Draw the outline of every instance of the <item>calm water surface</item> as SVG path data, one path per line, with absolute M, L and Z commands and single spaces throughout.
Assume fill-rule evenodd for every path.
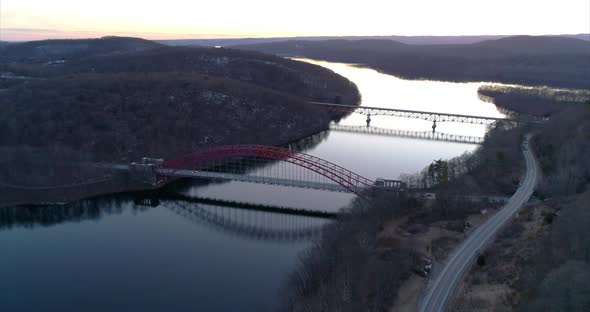
M 137 205 L 133 200 L 119 196 L 83 201 L 63 207 L 0 209 L 0 311 L 259 311 L 272 310 L 278 300 L 279 290 L 287 275 L 296 265 L 298 254 L 306 248 L 325 220 L 303 217 L 288 216 L 178 201 L 162 201 L 153 207 Z M 435 159 L 452 157 L 474 149 L 475 145 L 329 131 L 311 137 L 295 144 L 305 152 L 334 162 L 369 178 L 396 178 L 402 173 L 412 173 L 418 171 Z M 404 80 L 369 69 L 343 64 L 304 60 L 329 68 L 356 83 L 362 95 L 362 105 L 502 117 L 495 106 L 478 100 L 476 92 L 479 84 Z M 180 191 L 186 195 L 218 198 L 301 208 L 335 211 L 349 203 L 353 195 L 240 183 L 227 183 L 204 186 L 187 186 Z M 430 131 L 431 123 L 418 120 L 387 117 L 373 117 L 371 125 L 383 128 Z M 436 131 L 482 137 L 486 130 L 484 126 L 440 123 Z M 365 126 L 365 116 L 353 114 L 341 121 L 340 125 Z

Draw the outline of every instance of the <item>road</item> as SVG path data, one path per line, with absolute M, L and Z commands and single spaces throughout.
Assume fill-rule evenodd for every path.
M 447 306 L 463 276 L 464 272 L 469 269 L 472 262 L 475 257 L 479 252 L 494 236 L 519 210 L 528 200 L 532 194 L 536 184 L 537 176 L 538 175 L 536 161 L 531 151 L 528 147 L 531 135 L 527 135 L 523 147 L 523 152 L 525 159 L 527 168 L 524 180 L 516 192 L 502 208 L 493 216 L 471 233 L 469 237 L 458 246 L 448 259 L 445 265 L 435 279 L 428 284 L 421 301 L 418 303 L 418 311 L 423 312 L 430 312 L 445 311 Z

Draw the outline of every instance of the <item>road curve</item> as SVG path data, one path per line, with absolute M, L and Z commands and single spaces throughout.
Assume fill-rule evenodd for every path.
M 474 230 L 467 239 L 462 242 L 449 257 L 444 267 L 436 277 L 428 285 L 421 300 L 418 305 L 418 311 L 423 312 L 441 312 L 445 310 L 450 299 L 453 295 L 457 286 L 461 281 L 464 273 L 470 266 L 472 261 L 479 252 L 493 237 L 518 211 L 528 200 L 532 194 L 536 184 L 538 169 L 533 155 L 531 151 L 528 147 L 531 135 L 527 135 L 523 147 L 523 152 L 525 159 L 527 168 L 524 180 L 516 192 L 500 210 L 483 224 Z

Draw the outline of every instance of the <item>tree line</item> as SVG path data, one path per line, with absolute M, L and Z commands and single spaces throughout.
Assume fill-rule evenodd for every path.
M 484 85 L 478 88 L 478 94 L 479 98 L 485 101 L 492 102 L 498 106 L 514 112 L 547 117 L 553 114 L 566 109 L 577 106 L 581 106 L 590 100 L 590 90 L 557 89 L 548 87 L 530 88 L 513 86 L 491 85 Z
M 340 62 L 364 64 L 378 70 L 408 79 L 422 79 L 467 82 L 465 81 L 487 81 L 534 86 L 547 86 L 565 88 L 590 89 L 590 42 L 578 39 L 549 37 L 515 36 L 471 44 L 435 45 L 409 45 L 391 40 L 320 40 L 316 41 L 294 40 L 236 46 L 238 48 L 282 55 L 305 57 Z

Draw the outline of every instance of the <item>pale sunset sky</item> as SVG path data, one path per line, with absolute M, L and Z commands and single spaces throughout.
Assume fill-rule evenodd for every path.
M 84 38 L 111 35 L 133 36 L 154 39 L 239 37 L 384 35 L 502 35 L 525 34 L 529 35 L 590 33 L 590 0 L 496 0 L 492 1 L 466 0 L 385 0 L 339 1 L 317 0 L 284 1 L 276 0 L 225 0 L 203 1 L 168 0 L 164 1 L 136 0 L 0 0 L 0 40 L 31 40 L 53 38 Z

